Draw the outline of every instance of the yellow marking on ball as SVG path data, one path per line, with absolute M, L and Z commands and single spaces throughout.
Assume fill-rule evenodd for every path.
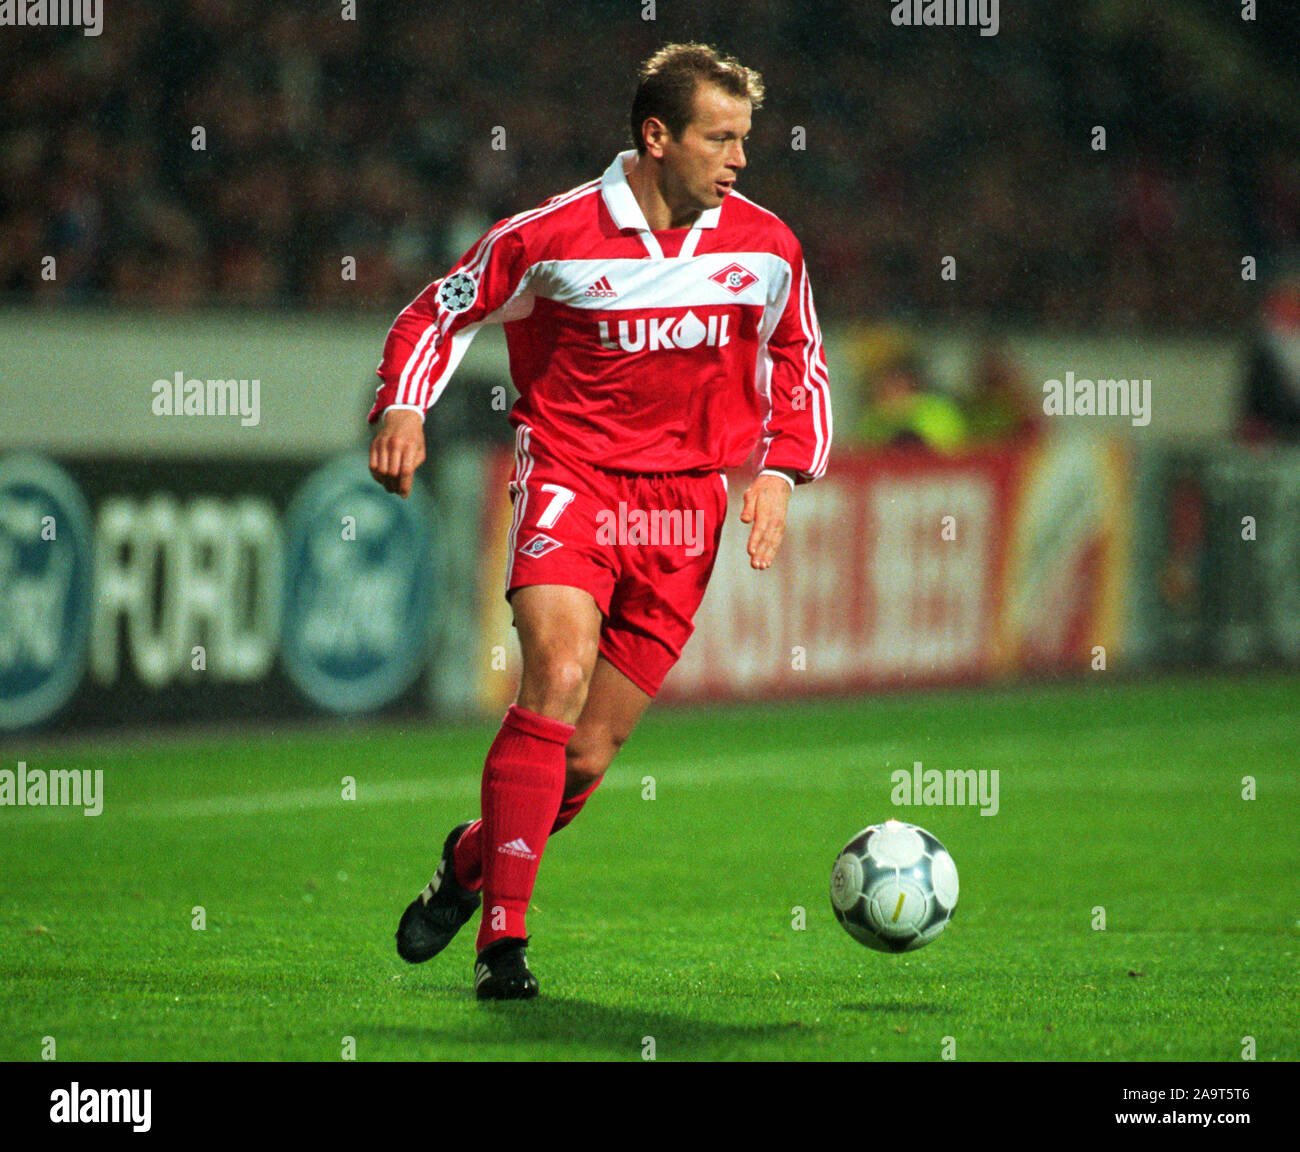
M 891 922 L 897 922 L 903 908 L 906 894 L 900 893 L 897 905 Z

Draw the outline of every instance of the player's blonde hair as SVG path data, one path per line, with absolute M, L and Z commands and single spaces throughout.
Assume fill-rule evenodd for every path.
M 695 43 L 669 44 L 656 52 L 640 67 L 638 86 L 632 102 L 631 119 L 631 136 L 639 154 L 645 151 L 643 127 L 646 118 L 660 119 L 675 139 L 679 138 L 694 114 L 694 91 L 700 83 L 715 85 L 735 97 L 749 100 L 754 111 L 761 107 L 764 94 L 764 84 L 758 72 L 745 66 L 733 57 L 723 55 L 710 45 Z

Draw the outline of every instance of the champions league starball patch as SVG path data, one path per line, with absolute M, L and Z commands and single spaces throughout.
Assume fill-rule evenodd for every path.
M 438 299 L 441 306 L 447 311 L 453 313 L 460 313 L 469 309 L 476 298 L 478 287 L 477 280 L 471 272 L 461 271 L 449 276 L 443 281 L 438 291 Z

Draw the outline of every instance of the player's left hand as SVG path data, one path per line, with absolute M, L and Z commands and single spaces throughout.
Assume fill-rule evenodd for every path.
M 743 523 L 753 524 L 746 549 L 753 569 L 764 570 L 770 567 L 779 549 L 784 533 L 787 508 L 791 493 L 791 486 L 778 475 L 759 475 L 745 492 L 740 518 Z

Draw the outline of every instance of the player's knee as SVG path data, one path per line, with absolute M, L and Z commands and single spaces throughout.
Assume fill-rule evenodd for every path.
M 582 755 L 566 759 L 565 796 L 578 795 L 596 784 L 603 778 L 604 770 L 598 760 Z
M 548 661 L 543 668 L 543 677 L 547 692 L 554 697 L 581 704 L 585 699 L 590 673 L 581 661 L 568 657 L 559 657 Z
M 566 773 L 568 785 L 572 787 L 580 784 L 587 786 L 597 783 L 608 768 L 625 739 L 621 735 L 603 730 L 595 733 L 586 733 L 576 736 L 566 748 Z
M 571 723 L 579 715 L 584 703 L 591 673 L 581 660 L 561 654 L 549 654 L 536 661 L 525 671 L 521 702 L 546 715 L 566 718 Z
M 574 748 L 572 742 L 566 749 L 566 782 L 569 787 L 580 789 L 598 781 L 608 766 L 608 760 L 589 746 Z

